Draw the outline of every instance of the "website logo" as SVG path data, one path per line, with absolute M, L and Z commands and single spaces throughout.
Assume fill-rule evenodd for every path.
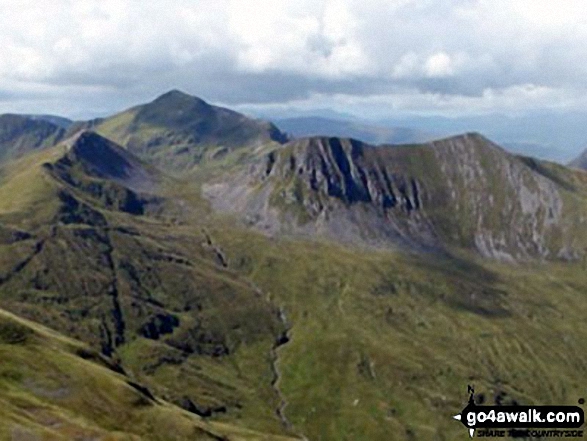
M 471 438 L 475 435 L 475 431 L 481 429 L 477 436 L 486 437 L 566 437 L 583 437 L 583 430 L 579 430 L 585 423 L 584 410 L 578 406 L 551 405 L 539 406 L 507 405 L 476 405 L 475 400 L 475 392 L 473 387 L 468 386 L 469 400 L 467 405 L 459 414 L 454 415 L 454 419 L 460 421 L 468 430 Z M 585 400 L 581 399 L 578 403 L 583 404 Z

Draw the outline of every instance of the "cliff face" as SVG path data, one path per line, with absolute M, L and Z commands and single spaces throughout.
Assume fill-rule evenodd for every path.
M 363 242 L 380 246 L 402 246 L 439 249 L 455 246 L 476 249 L 485 256 L 508 260 L 537 256 L 547 258 L 571 258 L 577 255 L 578 236 L 574 233 L 585 224 L 584 217 L 564 215 L 566 211 L 585 210 L 584 198 L 554 175 L 545 172 L 546 168 L 510 154 L 480 135 L 468 134 L 431 143 L 411 146 L 371 146 L 351 139 L 329 138 L 310 138 L 292 142 L 266 156 L 263 163 L 248 170 L 248 191 L 237 185 L 210 187 L 209 194 L 224 197 L 235 210 L 244 212 L 250 221 L 272 231 L 293 232 L 327 236 L 344 241 Z

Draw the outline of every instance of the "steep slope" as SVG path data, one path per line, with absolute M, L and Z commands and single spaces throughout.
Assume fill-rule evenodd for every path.
M 584 394 L 587 301 L 587 276 L 583 262 L 540 262 L 505 264 L 468 252 L 476 215 L 492 234 L 507 234 L 536 213 L 538 232 L 545 209 L 561 198 L 560 220 L 581 241 L 581 219 L 587 180 L 585 173 L 527 158 L 514 157 L 475 134 L 426 145 L 376 148 L 351 140 L 316 138 L 297 141 L 274 151 L 253 167 L 227 169 L 235 179 L 229 192 L 223 177 L 212 190 L 229 197 L 223 202 L 250 214 L 249 222 L 262 226 L 258 216 L 266 216 L 275 234 L 270 238 L 209 210 L 191 179 L 171 180 L 104 138 L 86 132 L 68 142 L 30 155 L 4 167 L 0 184 L 0 307 L 85 342 L 95 362 L 123 368 L 126 376 L 105 377 L 47 339 L 0 358 L 0 399 L 9 402 L 0 419 L 0 429 L 24 438 L 37 431 L 66 431 L 75 440 L 80 419 L 85 422 L 81 437 L 111 439 L 166 439 L 178 429 L 178 440 L 200 415 L 207 423 L 197 435 L 215 434 L 218 439 L 275 439 L 274 433 L 302 439 L 372 441 L 454 440 L 465 436 L 461 425 L 450 418 L 465 405 L 467 384 L 475 384 L 478 403 L 575 404 Z M 388 243 L 412 247 L 451 247 L 452 254 L 402 253 L 349 246 L 349 239 L 364 244 L 367 230 Z M 137 171 L 155 179 L 150 192 L 136 192 L 127 186 Z M 137 392 L 126 380 L 147 388 L 159 402 L 136 409 Z M 187 410 L 185 428 L 176 429 L 176 407 L 160 417 L 165 400 Z M 331 242 L 286 237 L 289 225 L 304 233 L 331 235 Z M 128 210 L 127 191 L 146 202 L 144 211 Z M 30 404 L 34 398 L 49 406 L 57 426 Z M 357 229 L 349 238 L 347 228 L 335 229 L 338 221 Z M 507 220 L 485 219 L 496 210 Z M 64 386 L 81 393 L 62 396 Z M 168 206 L 182 207 L 169 215 Z M 113 160 L 104 165 L 102 153 Z M 245 177 L 250 185 L 236 185 Z M 520 234 L 523 244 L 533 242 Z
M 65 131 L 63 128 L 50 122 L 21 115 L 6 114 L 0 116 L 0 162 L 3 162 L 20 157 L 32 151 L 53 145 L 64 137 Z
M 119 365 L 82 343 L 65 337 L 47 328 L 0 310 L 0 401 L 2 408 L 0 419 L 0 440 L 58 440 L 69 441 L 73 439 L 144 440 L 266 440 L 286 440 L 286 437 L 276 437 L 224 425 L 210 424 L 152 395 L 150 391 L 127 376 Z
M 208 152 L 218 155 L 242 146 L 258 146 L 271 142 L 285 142 L 285 136 L 271 123 L 252 119 L 231 110 L 211 105 L 200 99 L 175 90 L 158 97 L 152 102 L 138 106 L 108 118 L 88 123 L 87 127 L 124 146 L 132 152 L 160 167 L 175 173 L 188 170 L 203 159 Z
M 586 242 L 586 191 L 572 182 L 575 178 L 572 171 L 567 170 L 570 182 L 546 172 L 546 168 L 509 154 L 480 135 L 469 134 L 422 145 L 375 147 L 350 139 L 328 138 L 310 138 L 293 142 L 267 155 L 263 164 L 228 183 L 206 186 L 206 192 L 218 208 L 240 211 L 252 222 L 271 231 L 296 231 L 303 234 L 320 235 L 347 242 L 435 249 L 445 249 L 453 246 L 477 249 L 482 255 L 503 259 L 522 259 L 530 257 L 559 258 L 578 258 Z
M 284 413 L 295 431 L 312 440 L 339 440 L 368 441 L 461 440 L 467 436 L 452 417 L 467 403 L 467 384 L 475 385 L 477 403 L 494 404 L 562 403 L 573 405 L 583 396 L 587 364 L 582 355 L 587 348 L 587 328 L 581 325 L 587 310 L 587 276 L 583 262 L 536 264 L 505 264 L 466 253 L 458 259 L 428 254 L 411 255 L 299 240 L 279 240 L 219 225 L 210 230 L 225 251 L 230 267 L 248 275 L 264 292 L 269 292 L 281 306 L 290 325 L 290 341 L 279 349 L 279 386 L 286 403 Z
M 385 127 L 358 121 L 350 121 L 340 120 L 318 117 L 299 117 L 295 118 L 280 119 L 275 121 L 276 125 L 283 131 L 295 137 L 321 136 L 351 138 L 358 139 L 371 144 L 396 144 L 419 143 L 433 140 L 442 137 L 422 130 L 417 130 L 405 127 Z
M 569 163 L 569 166 L 575 168 L 581 169 L 587 171 L 587 148 L 584 152 L 575 159 Z
M 90 177 L 109 180 L 137 191 L 150 191 L 156 187 L 158 172 L 152 167 L 146 164 L 128 151 L 111 141 L 91 131 L 84 131 L 65 142 L 69 147 L 68 153 L 61 159 L 60 165 L 68 165 L 79 164 L 82 173 Z
M 29 319 L 40 321 L 67 335 L 84 341 L 103 354 L 120 361 L 129 374 L 151 388 L 153 392 L 195 414 L 233 421 L 242 419 L 244 425 L 270 433 L 286 432 L 275 410 L 279 399 L 273 384 L 273 349 L 286 333 L 278 307 L 253 285 L 227 269 L 223 253 L 205 229 L 182 226 L 167 213 L 164 175 L 149 168 L 131 154 L 96 134 L 83 133 L 67 142 L 12 163 L 0 188 L 0 193 L 12 193 L 19 202 L 0 211 L 0 306 Z M 137 183 L 136 176 L 157 180 L 151 192 L 136 192 L 127 185 Z M 32 186 L 30 196 L 20 199 L 13 189 L 25 183 Z

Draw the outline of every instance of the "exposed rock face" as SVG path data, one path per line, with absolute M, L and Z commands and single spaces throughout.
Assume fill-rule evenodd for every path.
M 412 177 L 395 173 L 378 160 L 374 165 L 364 151 L 372 147 L 351 139 L 343 140 L 336 138 L 316 138 L 301 143 L 302 148 L 290 156 L 288 161 L 282 161 L 274 168 L 276 152 L 271 153 L 267 159 L 266 176 L 276 175 L 283 179 L 295 177 L 306 183 L 311 191 L 341 200 L 346 204 L 367 203 L 383 210 L 397 207 L 408 213 L 421 207 L 417 180 Z M 324 207 L 317 206 L 318 211 Z
M 133 155 L 114 143 L 93 132 L 82 132 L 64 143 L 69 148 L 63 157 L 54 163 L 48 163 L 43 165 L 53 176 L 99 201 L 106 207 L 137 215 L 145 214 L 149 210 L 148 205 L 155 206 L 160 202 L 158 198 L 148 194 L 155 188 L 159 178 L 159 174 L 149 166 L 145 164 Z M 70 203 L 64 205 L 68 214 L 67 219 L 72 219 L 78 221 L 79 210 Z M 77 216 L 70 218 L 73 212 Z
M 248 185 L 222 184 L 207 187 L 206 192 L 218 208 L 241 211 L 249 222 L 271 232 L 285 232 L 327 236 L 341 241 L 382 246 L 404 246 L 428 249 L 440 249 L 454 246 L 474 248 L 485 256 L 507 260 L 522 259 L 530 257 L 575 257 L 572 231 L 583 226 L 585 219 L 574 216 L 566 219 L 563 193 L 568 190 L 550 177 L 477 134 L 468 134 L 417 146 L 371 146 L 351 139 L 329 138 L 310 138 L 292 142 L 266 156 L 264 163 L 252 167 L 247 173 Z
M 78 163 L 83 168 L 83 172 L 89 176 L 113 181 L 136 191 L 148 191 L 153 188 L 156 181 L 156 173 L 152 170 L 148 170 L 148 166 L 126 150 L 113 142 L 91 131 L 84 131 L 69 141 L 71 147 L 63 161 L 73 164 Z

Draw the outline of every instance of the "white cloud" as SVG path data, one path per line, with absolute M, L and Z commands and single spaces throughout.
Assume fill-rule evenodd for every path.
M 379 97 L 392 97 L 396 106 L 411 107 L 401 96 L 425 110 L 436 111 L 453 105 L 445 103 L 467 103 L 474 112 L 537 108 L 541 106 L 581 106 L 587 95 L 584 79 L 587 72 L 587 11 L 583 1 L 509 0 L 310 0 L 287 1 L 251 0 L 180 0 L 172 2 L 160 0 L 49 0 L 42 2 L 27 0 L 3 0 L 0 4 L 0 101 L 0 111 L 26 106 L 26 100 L 42 107 L 39 111 L 51 111 L 59 101 L 74 114 L 87 111 L 107 112 L 122 104 L 132 104 L 176 86 L 211 100 L 232 103 L 307 101 L 321 97 L 322 105 L 342 103 L 336 97 L 343 96 L 377 105 Z
M 438 78 L 450 76 L 454 75 L 454 64 L 450 56 L 443 52 L 439 52 L 427 58 L 425 65 L 425 70 L 426 76 L 433 78 Z

